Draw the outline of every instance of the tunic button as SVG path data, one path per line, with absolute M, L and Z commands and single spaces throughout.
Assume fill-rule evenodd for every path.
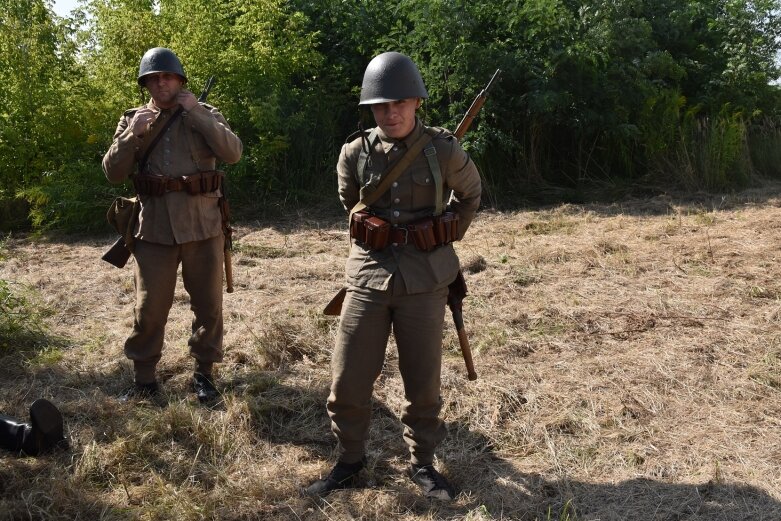
M 394 210 L 396 211 L 393 211 L 393 216 L 395 217 L 399 217 L 400 213 L 398 210 Z
M 398 186 L 398 182 L 394 181 L 392 185 L 393 187 L 397 187 Z
M 428 183 L 430 182 L 430 178 L 426 178 L 425 182 Z
M 400 198 L 395 198 L 394 201 L 394 203 L 398 204 L 399 202 L 400 204 Z

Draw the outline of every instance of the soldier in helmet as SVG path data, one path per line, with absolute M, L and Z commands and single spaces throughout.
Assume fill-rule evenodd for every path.
M 359 105 L 371 108 L 377 127 L 351 136 L 343 146 L 337 165 L 339 198 L 351 216 L 350 233 L 353 240 L 346 266 L 347 291 L 341 312 L 339 329 L 332 358 L 332 382 L 327 408 L 338 443 L 339 460 L 326 477 L 315 481 L 304 490 L 307 495 L 322 496 L 336 489 L 352 486 L 364 465 L 373 386 L 381 371 L 391 329 L 396 340 L 400 373 L 404 384 L 405 403 L 401 417 L 410 457 L 409 475 L 427 497 L 451 501 L 455 490 L 433 466 L 436 448 L 447 433 L 439 414 L 441 409 L 440 382 L 443 325 L 448 288 L 459 272 L 459 262 L 451 242 L 463 238 L 479 206 L 482 185 L 477 168 L 450 132 L 427 126 L 415 115 L 427 93 L 418 68 L 409 57 L 391 51 L 372 58 L 364 74 Z
M 125 355 L 134 363 L 134 384 L 122 399 L 158 396 L 160 392 L 156 376 L 156 366 L 161 357 L 165 325 L 173 302 L 178 266 L 182 265 L 182 276 L 194 316 L 188 346 L 194 361 L 192 388 L 201 402 L 210 402 L 219 396 L 213 380 L 213 365 L 223 360 L 222 276 L 224 236 L 220 204 L 223 172 L 215 170 L 216 162 L 236 163 L 241 158 L 242 144 L 218 109 L 199 101 L 186 87 L 187 79 L 180 60 L 170 49 L 152 47 L 141 59 L 137 83 L 149 92 L 151 99 L 146 105 L 128 110 L 120 118 L 112 144 L 103 159 L 103 168 L 109 182 L 118 183 L 131 177 L 140 202 L 140 210 L 134 232 L 135 277 L 136 297 L 133 329 L 124 346 Z

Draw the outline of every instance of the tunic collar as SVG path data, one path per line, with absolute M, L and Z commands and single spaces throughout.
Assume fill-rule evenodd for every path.
M 380 139 L 383 150 L 386 154 L 396 146 L 398 145 L 402 145 L 408 149 L 412 146 L 422 133 L 424 128 L 422 121 L 416 117 L 415 124 L 412 131 L 404 139 L 396 139 L 388 137 L 378 126 L 378 136 Z

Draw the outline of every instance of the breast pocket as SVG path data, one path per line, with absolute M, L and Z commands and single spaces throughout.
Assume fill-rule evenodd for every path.
M 428 168 L 418 168 L 412 174 L 412 191 L 411 198 L 413 210 L 419 210 L 426 207 L 433 207 L 435 204 L 435 198 L 436 194 L 435 181 L 433 175 Z

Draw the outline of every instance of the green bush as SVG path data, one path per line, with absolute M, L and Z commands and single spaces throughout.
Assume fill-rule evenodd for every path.
M 777 0 L 746 2 L 715 0 L 524 0 L 404 0 L 374 3 L 367 0 L 250 0 L 214 1 L 86 0 L 73 19 L 54 18 L 45 0 L 0 0 L 0 73 L 5 80 L 0 99 L 0 230 L 30 225 L 36 228 L 100 229 L 108 201 L 127 187 L 111 187 L 101 176 L 100 159 L 109 146 L 120 113 L 141 103 L 136 78 L 139 58 L 150 46 L 170 46 L 180 57 L 196 94 L 210 75 L 218 79 L 209 100 L 220 109 L 245 145 L 243 161 L 228 167 L 234 201 L 252 210 L 279 201 L 302 202 L 335 195 L 334 165 L 342 142 L 362 122 L 371 126 L 371 117 L 356 107 L 364 68 L 373 56 L 390 49 L 408 54 L 418 63 L 430 94 L 422 113 L 426 123 L 454 129 L 476 95 L 497 68 L 504 71 L 463 144 L 483 171 L 487 200 L 494 205 L 506 196 L 551 187 L 561 193 L 595 185 L 647 182 L 718 191 L 743 186 L 754 175 L 778 175 L 777 129 L 764 123 L 781 118 L 781 90 L 770 82 L 780 76 L 775 58 L 781 46 L 781 12 Z

